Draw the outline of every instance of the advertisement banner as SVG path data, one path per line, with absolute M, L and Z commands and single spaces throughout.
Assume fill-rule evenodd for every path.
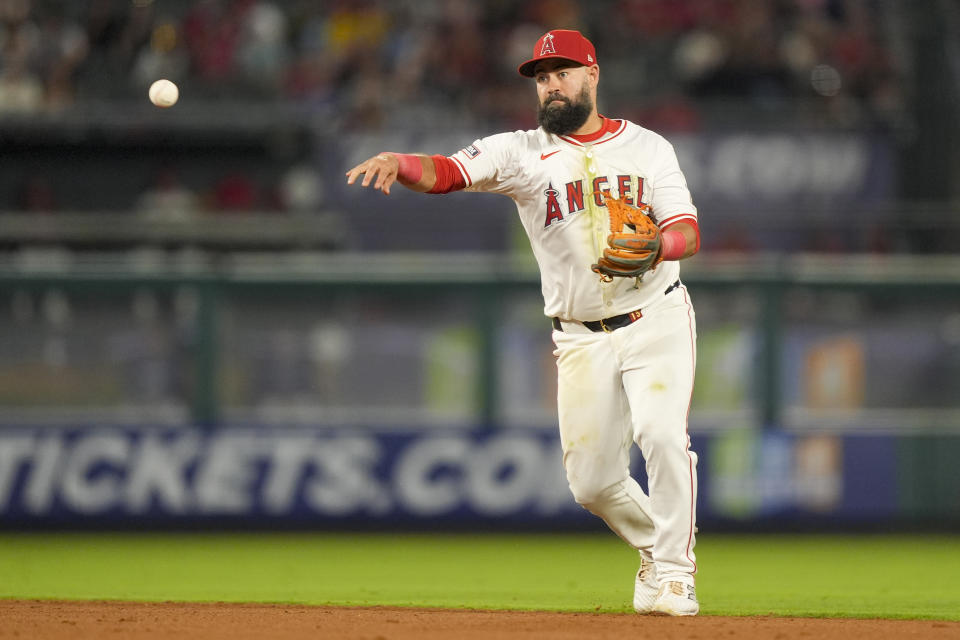
M 67 526 L 182 526 L 228 524 L 236 529 L 278 526 L 435 529 L 532 528 L 555 531 L 604 525 L 572 499 L 563 473 L 559 441 L 553 428 L 471 431 L 452 429 L 223 428 L 214 430 L 137 427 L 63 427 L 0 430 L 0 527 Z M 732 430 L 693 436 L 692 444 L 699 457 L 698 524 L 703 528 L 879 523 L 921 515 L 957 519 L 960 479 L 951 463 L 929 468 L 916 465 L 910 436 L 799 434 L 748 429 Z M 633 471 L 646 490 L 642 460 L 634 447 Z M 935 496 L 919 507 L 910 487 L 922 487 L 924 495 Z
M 268 430 L 232 428 L 210 431 L 170 428 L 68 428 L 8 430 L 0 431 L 0 521 L 6 524 L 95 518 L 104 525 L 132 519 L 171 520 L 251 518 L 251 523 L 365 521 L 418 522 L 435 526 L 492 519 L 523 522 L 591 517 L 573 501 L 563 476 L 558 441 L 552 431 L 473 433 L 461 431 L 369 431 L 324 429 Z

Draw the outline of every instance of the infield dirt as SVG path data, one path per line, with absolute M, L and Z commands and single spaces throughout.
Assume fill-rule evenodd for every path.
M 960 622 L 864 619 L 828 619 L 760 617 L 717 617 L 675 618 L 613 614 L 488 611 L 437 609 L 368 608 L 211 603 L 146 603 L 0 600 L 0 638 L 62 639 L 107 638 L 141 639 L 194 638 L 207 640 L 261 638 L 283 640 L 323 638 L 369 640 L 582 639 L 656 638 L 660 640 L 709 640 L 717 638 L 751 639 L 755 638 L 839 640 L 872 639 L 955 639 L 960 637 Z

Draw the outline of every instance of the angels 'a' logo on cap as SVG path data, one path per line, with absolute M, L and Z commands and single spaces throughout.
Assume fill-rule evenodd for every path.
M 554 35 L 549 33 L 544 36 L 541 50 L 539 56 L 543 56 L 549 54 L 555 54 L 556 52 L 553 42 Z

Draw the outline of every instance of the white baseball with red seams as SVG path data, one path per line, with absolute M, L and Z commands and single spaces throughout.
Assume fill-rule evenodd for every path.
M 641 278 L 615 278 L 608 283 L 590 269 L 605 248 L 610 226 L 601 192 L 607 190 L 631 203 L 648 203 L 661 230 L 681 221 L 696 223 L 698 216 L 672 146 L 661 136 L 628 121 L 604 119 L 600 132 L 589 136 L 554 135 L 541 128 L 495 135 L 477 140 L 452 156 L 469 190 L 504 194 L 514 200 L 540 269 L 545 315 L 557 319 L 553 335 L 558 369 L 558 411 L 564 463 L 570 487 L 578 502 L 605 520 L 612 530 L 656 563 L 658 581 L 681 581 L 692 585 L 696 569 L 695 554 L 696 454 L 689 449 L 687 419 L 693 386 L 696 352 L 695 316 L 686 288 L 679 282 L 679 261 L 664 261 Z M 645 494 L 629 473 L 629 449 L 635 441 L 645 457 L 650 495 Z M 640 319 L 612 332 L 592 331 L 581 323 L 639 311 Z

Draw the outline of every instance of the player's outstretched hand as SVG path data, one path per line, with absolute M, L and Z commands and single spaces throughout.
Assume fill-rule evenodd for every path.
M 351 168 L 346 174 L 348 186 L 354 184 L 358 177 L 363 174 L 362 187 L 368 187 L 373 180 L 373 187 L 389 195 L 391 185 L 396 182 L 400 163 L 395 155 L 388 153 L 380 153 Z

